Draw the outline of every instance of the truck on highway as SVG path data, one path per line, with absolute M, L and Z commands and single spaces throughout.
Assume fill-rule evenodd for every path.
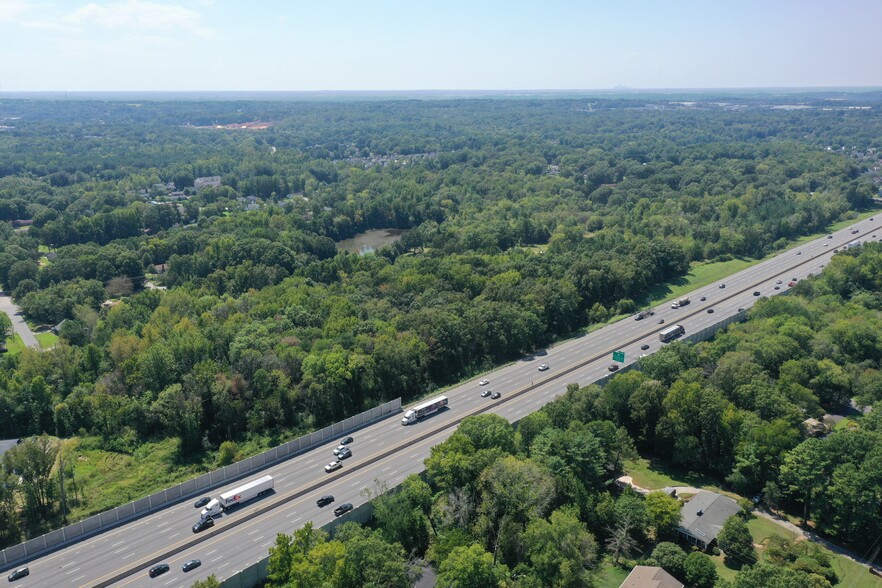
M 672 302 L 671 307 L 672 308 L 676 309 L 687 305 L 690 303 L 690 299 L 687 297 L 683 297 Z
M 407 411 L 401 421 L 403 425 L 409 425 L 446 408 L 448 405 L 448 398 L 444 395 L 425 402 Z
M 861 241 L 859 240 L 854 240 L 850 242 L 849 242 L 846 247 L 847 249 L 851 249 L 862 246 L 861 245 Z
M 650 310 L 643 310 L 636 315 L 635 318 L 636 321 L 639 321 L 649 317 L 655 314 L 654 311 Z
M 684 334 L 686 329 L 681 325 L 674 325 L 663 330 L 659 334 L 659 338 L 661 342 L 667 342 Z
M 217 498 L 212 499 L 201 512 L 203 518 L 219 515 L 225 510 L 233 505 L 240 504 L 264 494 L 273 489 L 273 478 L 268 474 L 257 479 L 253 480 L 233 489 L 223 493 Z

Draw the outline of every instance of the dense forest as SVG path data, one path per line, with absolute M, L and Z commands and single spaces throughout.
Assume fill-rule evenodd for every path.
M 0 280 L 33 325 L 56 325 L 61 339 L 50 351 L 6 354 L 0 362 L 0 438 L 40 436 L 3 460 L 7 474 L 31 457 L 34 465 L 24 483 L 3 485 L 4 545 L 61 522 L 57 485 L 40 483 L 53 467 L 60 437 L 134 456 L 149 442 L 174 438 L 178 448 L 167 467 L 208 468 L 225 459 L 220 446 L 234 442 L 265 446 L 399 396 L 409 400 L 636 308 L 652 288 L 683 276 L 693 263 L 765 255 L 871 204 L 882 131 L 878 108 L 853 109 L 878 97 L 855 95 L 831 103 L 822 96 L 788 97 L 810 107 L 791 111 L 780 98 L 707 99 L 685 103 L 656 98 L 308 102 L 46 102 L 2 100 L 0 114 Z M 842 284 L 818 300 L 847 300 L 860 285 L 849 305 L 868 316 L 825 325 L 837 308 L 806 311 L 781 328 L 758 309 L 750 328 L 774 331 L 774 345 L 752 348 L 761 333 L 723 337 L 731 348 L 708 357 L 701 346 L 648 358 L 642 374 L 627 374 L 605 392 L 579 422 L 611 422 L 644 450 L 655 435 L 659 454 L 681 466 L 723 478 L 740 491 L 769 490 L 813 518 L 833 515 L 817 490 L 800 496 L 801 483 L 786 477 L 781 452 L 801 447 L 793 422 L 856 395 L 867 404 L 880 400 L 873 374 L 879 358 L 869 353 L 877 289 L 858 280 L 876 280 L 872 264 L 852 276 L 844 255 L 825 275 L 843 270 Z M 408 230 L 396 244 L 363 257 L 339 251 L 334 242 L 377 227 Z M 707 397 L 714 410 L 698 416 L 663 405 Z M 831 535 L 876 521 L 824 521 Z M 706 439 L 700 418 L 721 426 Z M 73 492 L 72 501 L 88 503 L 88 491 Z M 524 445 L 510 458 L 533 459 Z M 713 379 L 708 366 L 732 373 Z M 648 394 L 641 412 L 630 405 Z M 236 128 L 256 120 L 265 128 Z
M 468 417 L 448 440 L 432 448 L 424 477 L 410 476 L 396 493 L 384 493 L 374 499 L 374 531 L 347 526 L 332 540 L 309 527 L 279 538 L 271 552 L 270 575 L 273 586 L 410 586 L 415 564 L 428 560 L 437 569 L 439 586 L 593 586 L 602 567 L 658 565 L 692 588 L 825 588 L 840 584 L 830 552 L 810 543 L 774 537 L 758 551 L 747 529 L 754 503 L 742 499 L 742 511 L 725 522 L 719 540 L 727 565 L 737 570 L 732 580 L 721 579 L 710 555 L 684 549 L 675 542 L 681 501 L 661 491 L 642 495 L 610 485 L 638 449 L 721 481 L 743 495 L 758 494 L 768 506 L 798 511 L 819 531 L 863 550 L 882 533 L 882 389 L 878 363 L 882 348 L 878 334 L 882 308 L 882 248 L 875 243 L 860 254 L 838 254 L 821 277 L 807 280 L 790 296 L 761 300 L 751 311 L 747 323 L 735 325 L 713 341 L 694 345 L 676 342 L 641 360 L 640 370 L 618 375 L 604 387 L 571 385 L 566 395 L 521 420 L 516 428 L 495 414 Z M 801 424 L 807 414 L 820 416 L 822 405 L 835 406 L 852 395 L 875 408 L 824 438 L 805 438 Z M 379 547 L 355 546 L 369 538 Z

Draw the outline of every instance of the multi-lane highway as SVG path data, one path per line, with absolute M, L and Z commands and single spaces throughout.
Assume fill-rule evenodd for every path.
M 264 471 L 275 478 L 275 491 L 219 518 L 215 527 L 195 536 L 190 529 L 200 516 L 191 499 L 21 565 L 29 566 L 31 575 L 8 585 L 68 587 L 105 585 L 120 586 L 187 586 L 214 573 L 221 580 L 265 557 L 277 533 L 289 533 L 309 520 L 320 526 L 334 518 L 333 507 L 345 502 L 364 503 L 363 488 L 375 488 L 376 480 L 393 487 L 411 473 L 420 472 L 431 447 L 451 435 L 459 421 L 470 414 L 494 412 L 514 421 L 534 411 L 565 391 L 567 383 L 586 384 L 608 374 L 612 351 L 625 350 L 627 364 L 661 347 L 657 333 L 669 325 L 682 324 L 689 335 L 758 301 L 755 291 L 764 297 L 786 291 L 788 282 L 819 273 L 834 252 L 856 239 L 878 241 L 875 229 L 882 223 L 870 219 L 795 248 L 722 280 L 690 293 L 690 305 L 673 310 L 668 303 L 654 308 L 655 315 L 638 322 L 630 318 L 526 358 L 469 381 L 444 393 L 450 398 L 449 409 L 415 425 L 401 426 L 399 413 L 355 433 L 351 456 L 335 473 L 327 474 L 322 467 L 334 459 L 332 442 Z M 479 379 L 490 379 L 488 388 L 503 394 L 498 401 L 480 397 Z M 172 570 L 156 578 L 148 579 L 147 570 L 157 562 L 169 563 Z M 315 499 L 324 494 L 334 494 L 336 502 L 323 508 L 316 507 Z M 185 574 L 181 569 L 182 562 L 200 558 L 202 566 Z M 537 366 L 546 362 L 551 368 L 540 373 Z M 236 484 L 214 491 L 214 495 Z

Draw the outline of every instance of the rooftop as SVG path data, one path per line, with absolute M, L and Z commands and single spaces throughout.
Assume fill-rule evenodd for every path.
M 735 500 L 709 491 L 702 490 L 681 507 L 681 519 L 680 530 L 685 533 L 706 544 L 710 544 L 717 536 L 726 520 L 739 512 L 740 508 Z
M 628 576 L 620 586 L 620 588 L 684 588 L 683 584 L 662 568 L 653 566 L 635 566 Z

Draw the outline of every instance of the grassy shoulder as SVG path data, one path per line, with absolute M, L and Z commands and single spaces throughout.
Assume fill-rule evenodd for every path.
M 46 332 L 44 333 L 35 333 L 35 336 L 42 349 L 48 349 L 54 346 L 58 340 L 57 336 L 50 332 Z M 14 333 L 13 336 L 6 339 L 6 346 L 8 353 L 13 354 L 19 353 L 26 347 L 18 334 Z

